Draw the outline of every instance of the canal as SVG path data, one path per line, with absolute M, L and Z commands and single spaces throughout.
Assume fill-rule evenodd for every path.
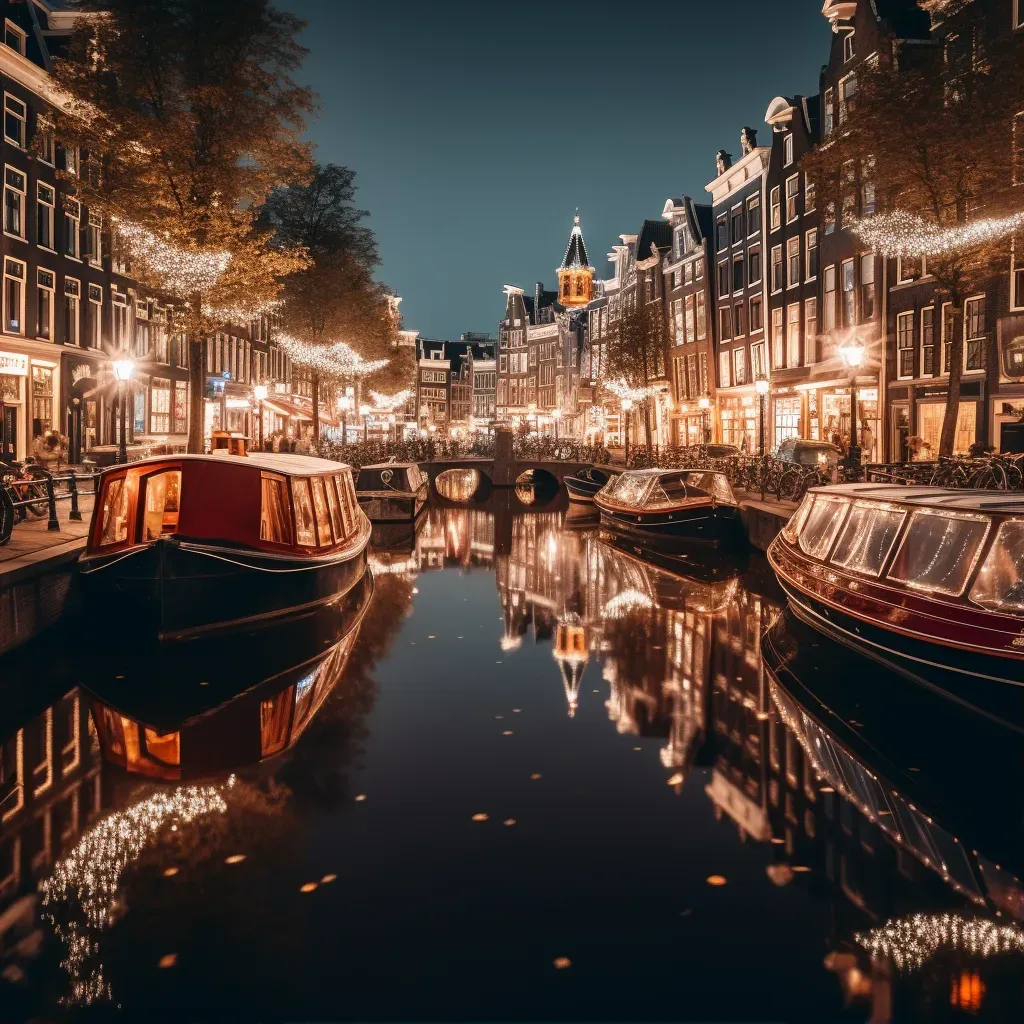
M 669 561 L 618 543 L 575 509 L 527 491 L 498 491 L 473 507 L 432 507 L 412 526 L 375 530 L 369 577 L 339 606 L 241 635 L 190 642 L 156 657 L 115 632 L 93 637 L 73 623 L 0 662 L 0 1019 L 69 1019 L 640 1020 L 1019 1020 L 1024 1009 L 1023 738 L 818 636 L 790 616 L 763 557 L 707 550 Z

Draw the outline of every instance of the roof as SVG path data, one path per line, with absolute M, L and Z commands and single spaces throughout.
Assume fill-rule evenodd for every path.
M 209 454 L 188 454 L 169 456 L 157 456 L 129 463 L 126 468 L 133 468 L 150 464 L 173 462 L 223 462 L 242 463 L 257 469 L 289 476 L 307 476 L 351 470 L 351 467 L 346 464 L 311 456 L 286 453 L 270 453 L 251 451 L 245 456 L 233 455 L 225 449 Z M 125 468 L 118 465 L 115 469 Z
M 647 219 L 644 223 L 637 240 L 635 252 L 637 260 L 642 262 L 650 258 L 652 254 L 651 249 L 652 244 L 660 250 L 670 250 L 672 243 L 672 226 L 664 220 L 651 220 Z
M 579 221 L 578 209 L 574 219 L 574 225 L 571 232 L 563 261 L 559 269 L 576 269 L 590 267 Z
M 1024 496 L 1012 497 L 1005 492 L 989 490 L 957 490 L 926 486 L 902 486 L 886 484 L 844 484 L 812 488 L 810 493 L 820 493 L 830 496 L 857 498 L 927 507 L 948 508 L 963 511 L 1024 514 Z

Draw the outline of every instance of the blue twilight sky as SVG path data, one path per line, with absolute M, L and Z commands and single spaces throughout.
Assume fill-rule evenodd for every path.
M 345 164 L 357 171 L 358 202 L 367 209 L 383 255 L 379 276 L 402 296 L 405 326 L 426 336 L 455 338 L 463 331 L 494 332 L 503 310 L 502 286 L 508 282 L 531 290 L 536 279 L 553 286 L 577 205 L 592 265 L 605 277 L 606 254 L 620 233 L 636 233 L 645 217 L 659 218 L 666 198 L 686 191 L 703 200 L 719 147 L 738 155 L 740 129 L 747 123 L 767 137 L 763 114 L 775 95 L 816 92 L 820 66 L 828 58 L 829 32 L 819 0 L 686 2 L 548 3 L 526 0 L 507 5 L 487 0 L 278 0 L 309 23 L 302 40 L 310 50 L 303 77 L 320 95 L 321 110 L 309 129 L 320 161 Z

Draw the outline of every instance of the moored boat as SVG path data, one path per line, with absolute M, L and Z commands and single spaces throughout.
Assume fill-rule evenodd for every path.
M 768 550 L 769 560 L 797 615 L 828 633 L 899 666 L 939 668 L 960 678 L 956 696 L 975 702 L 978 687 L 997 682 L 1024 687 L 1024 499 L 998 492 L 854 484 L 813 489 Z
M 593 502 L 595 496 L 608 482 L 614 474 L 614 471 L 595 467 L 590 467 L 581 470 L 573 476 L 565 477 L 564 481 L 570 502 L 588 504 Z
M 725 473 L 705 470 L 672 470 L 650 469 L 623 472 L 608 482 L 593 499 L 600 512 L 603 525 L 649 538 L 717 541 L 734 528 L 738 518 L 738 504 Z
M 79 564 L 88 607 L 108 617 L 115 604 L 120 615 L 167 640 L 213 629 L 248 624 L 332 600 L 350 589 L 363 575 L 371 526 L 358 506 L 349 466 L 308 456 L 262 453 L 239 455 L 223 452 L 211 455 L 188 455 L 145 460 L 106 471 L 99 487 L 86 549 Z
M 384 463 L 360 467 L 356 482 L 356 494 L 360 505 L 371 522 L 378 523 L 413 521 L 425 507 L 428 493 L 428 479 L 415 462 L 405 463 Z

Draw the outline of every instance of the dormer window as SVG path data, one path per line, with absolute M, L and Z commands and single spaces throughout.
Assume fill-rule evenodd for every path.
M 793 162 L 793 138 L 792 134 L 787 134 L 783 142 L 784 156 L 784 166 L 790 166 Z
M 855 44 L 854 40 L 855 36 L 855 31 L 848 31 L 843 38 L 843 55 L 844 63 L 852 60 L 855 54 Z
M 26 33 L 20 28 L 8 19 L 5 19 L 5 37 L 4 41 L 7 46 L 23 56 L 25 55 L 26 37 Z

